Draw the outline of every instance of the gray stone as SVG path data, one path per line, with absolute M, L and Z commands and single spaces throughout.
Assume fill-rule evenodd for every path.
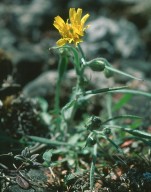
M 24 96 L 29 97 L 38 97 L 36 96 L 44 97 L 48 95 L 50 96 L 54 96 L 56 85 L 56 81 L 58 73 L 55 71 L 49 71 L 44 73 L 43 73 L 38 77 L 34 80 L 29 83 L 24 87 L 23 92 Z M 93 72 L 93 71 L 89 69 L 85 69 L 85 74 L 90 83 L 91 86 L 95 88 L 101 88 L 113 86 L 113 79 L 111 78 L 109 79 L 105 78 L 104 74 L 99 72 Z M 62 82 L 61 89 L 61 97 L 68 96 L 70 95 L 73 87 L 75 86 L 76 78 L 75 70 L 69 70 L 66 74 Z
M 47 72 L 43 73 L 38 77 L 34 80 L 26 85 L 23 90 L 23 95 L 27 97 L 34 97 L 41 96 L 43 97 L 47 95 L 53 95 L 55 91 L 55 86 L 57 74 L 57 72 L 53 71 L 49 72 Z
M 120 19 L 119 21 L 115 21 L 111 19 L 104 17 L 100 17 L 90 22 L 90 26 L 87 30 L 87 40 L 84 44 L 83 42 L 83 47 L 88 56 L 89 55 L 90 55 L 94 57 L 104 56 L 104 51 L 105 49 L 108 54 L 108 56 L 113 56 L 113 57 L 117 54 L 124 58 L 139 58 L 144 57 L 145 53 L 143 42 L 142 42 L 137 29 L 136 28 L 131 22 L 127 21 L 124 19 Z

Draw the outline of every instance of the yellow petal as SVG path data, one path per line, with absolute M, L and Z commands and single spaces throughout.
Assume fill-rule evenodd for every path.
M 90 15 L 88 14 L 87 14 L 84 16 L 83 17 L 81 20 L 81 24 L 84 25 L 84 24 Z
M 53 25 L 59 30 L 59 28 L 63 28 L 65 25 L 65 23 L 63 19 L 59 16 L 58 16 L 54 18 L 56 19 L 55 20 Z
M 55 16 L 55 21 L 59 24 L 65 24 L 64 20 L 59 16 L 57 16 L 56 18 Z
M 76 13 L 75 8 L 70 8 L 69 13 L 70 22 L 73 23 L 75 18 Z
M 73 26 L 73 30 L 75 34 L 77 34 L 81 36 L 83 36 L 83 28 L 79 27 L 78 29 L 77 26 Z
M 78 8 L 76 15 L 75 20 L 78 24 L 80 24 L 82 12 L 82 9 Z
M 59 24 L 55 22 L 53 24 L 55 28 L 59 30 L 60 26 L 61 25 L 57 25 Z
M 56 43 L 58 46 L 62 46 L 66 44 L 67 41 L 63 38 L 59 39 Z

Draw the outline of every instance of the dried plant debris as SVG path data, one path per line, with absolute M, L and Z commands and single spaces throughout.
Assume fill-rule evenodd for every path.
M 43 122 L 40 122 L 40 118 L 39 114 L 42 112 L 38 105 L 36 100 L 32 99 L 25 98 L 21 96 L 16 98 L 15 98 L 12 96 L 8 97 L 6 97 L 6 98 L 3 103 L 4 103 L 3 107 L 0 111 L 1 118 L 0 125 L 1 123 L 0 130 L 3 131 L 4 131 L 15 138 L 16 138 L 23 135 L 29 134 L 34 135 L 39 135 L 37 134 L 43 135 L 45 128 L 46 130 L 46 124 L 45 126 Z
M 94 180 L 95 184 L 94 187 L 94 191 L 97 192 L 128 192 L 126 191 L 133 192 L 150 192 L 151 184 L 151 167 L 150 169 L 151 161 L 148 159 L 144 159 L 140 157 L 134 158 L 127 158 L 125 157 L 124 161 L 125 163 L 120 162 L 120 163 L 112 165 L 111 164 L 104 166 L 100 169 L 97 169 L 97 172 L 95 173 Z M 71 192 L 88 191 L 90 192 L 89 187 L 89 174 L 85 174 L 75 177 L 68 181 L 68 185 L 70 186 L 70 190 Z
M 2 192 L 15 192 L 13 191 L 21 192 L 26 190 L 27 192 L 31 192 L 35 191 L 40 192 L 47 192 L 47 191 L 51 192 L 59 190 L 59 188 L 65 191 L 63 186 L 61 186 L 60 182 L 60 178 L 58 177 L 59 173 L 59 168 L 58 171 L 53 171 L 51 167 L 47 168 L 45 167 L 40 163 L 38 163 L 37 158 L 40 154 L 33 154 L 31 153 L 29 148 L 27 146 L 26 148 L 22 150 L 20 154 L 14 156 L 13 153 L 4 154 L 0 155 L 0 188 Z M 3 164 L 3 160 L 7 157 L 8 160 L 13 160 L 8 162 L 10 163 L 8 164 L 5 160 Z

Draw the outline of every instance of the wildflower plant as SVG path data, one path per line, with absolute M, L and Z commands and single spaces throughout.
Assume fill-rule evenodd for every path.
M 55 17 L 53 25 L 58 31 L 61 37 L 57 42 L 57 46 L 49 49 L 54 50 L 59 54 L 58 75 L 56 86 L 55 100 L 54 109 L 52 113 L 51 130 L 53 133 L 53 138 L 49 139 L 30 136 L 32 140 L 47 144 L 56 148 L 46 151 L 43 156 L 46 165 L 51 166 L 60 164 L 67 161 L 69 165 L 73 167 L 79 173 L 82 169 L 79 162 L 79 155 L 89 154 L 92 158 L 90 173 L 90 189 L 92 192 L 94 185 L 94 178 L 95 166 L 98 154 L 102 149 L 102 139 L 105 140 L 114 146 L 116 150 L 122 153 L 121 149 L 115 141 L 117 139 L 116 132 L 121 132 L 128 133 L 139 139 L 147 142 L 151 138 L 150 134 L 135 129 L 140 125 L 140 117 L 132 115 L 112 116 L 112 94 L 119 92 L 134 94 L 138 94 L 151 97 L 150 94 L 135 90 L 130 90 L 127 86 L 115 87 L 110 87 L 91 90 L 86 90 L 86 85 L 89 83 L 84 73 L 86 68 L 90 68 L 92 71 L 96 71 L 104 73 L 108 77 L 115 73 L 139 80 L 141 80 L 131 75 L 114 68 L 112 66 L 105 58 L 98 58 L 88 61 L 86 59 L 80 44 L 83 40 L 86 29 L 90 26 L 86 24 L 89 14 L 87 14 L 82 17 L 82 9 L 69 8 L 69 18 L 65 21 L 59 16 Z M 80 105 L 94 96 L 102 93 L 106 93 L 106 103 L 107 113 L 106 120 L 94 115 L 90 116 L 83 122 L 78 125 L 75 124 L 75 114 Z M 65 74 L 69 60 L 73 63 L 77 78 L 76 84 L 71 93 L 69 102 L 64 106 L 60 108 L 60 94 L 61 82 Z M 135 120 L 132 126 L 126 127 L 122 125 L 117 125 L 113 122 L 118 119 L 124 119 L 126 118 Z M 57 154 L 62 155 L 62 159 L 52 163 L 52 156 Z M 124 105 L 124 99 L 115 106 L 116 110 Z

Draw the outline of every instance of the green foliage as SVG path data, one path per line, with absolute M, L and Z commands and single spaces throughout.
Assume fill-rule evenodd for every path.
M 21 154 L 13 156 L 15 157 L 13 158 L 21 162 L 22 163 L 20 167 L 21 169 L 21 167 L 25 167 L 32 166 L 30 167 L 34 166 L 38 166 L 40 165 L 37 161 L 37 156 L 38 158 L 39 154 L 33 154 L 33 156 L 30 152 L 29 148 L 27 146 L 26 148 L 22 150 Z
M 120 100 L 113 106 L 113 111 L 116 111 L 123 107 L 132 97 L 132 95 L 130 94 L 126 94 L 128 93 L 124 94 Z
M 141 117 L 134 115 L 112 115 L 120 109 L 132 98 L 133 94 L 141 95 L 151 97 L 151 94 L 140 91 L 128 89 L 128 86 L 114 87 L 109 87 L 91 90 L 87 90 L 84 83 L 88 83 L 84 74 L 86 68 L 89 67 L 91 70 L 104 73 L 107 78 L 111 77 L 114 73 L 138 80 L 140 79 L 117 69 L 113 68 L 111 64 L 104 58 L 97 58 L 90 61 L 86 61 L 84 54 L 80 46 L 76 48 L 68 45 L 61 47 L 54 47 L 52 49 L 59 53 L 58 78 L 56 86 L 54 113 L 52 112 L 52 120 L 47 117 L 48 113 L 48 105 L 41 98 L 39 101 L 44 114 L 41 115 L 43 120 L 48 124 L 50 122 L 53 132 L 51 133 L 52 137 L 51 139 L 32 136 L 27 137 L 35 142 L 44 143 L 52 148 L 43 154 L 44 165 L 49 166 L 56 166 L 65 162 L 67 162 L 68 166 L 75 169 L 77 174 L 83 174 L 84 170 L 82 169 L 79 157 L 81 154 L 83 158 L 91 159 L 90 172 L 90 190 L 93 191 L 94 185 L 94 177 L 96 164 L 98 155 L 103 154 L 103 149 L 104 145 L 111 145 L 118 153 L 123 153 L 119 145 L 125 138 L 128 134 L 132 135 L 137 140 L 139 139 L 149 146 L 150 144 L 151 134 L 137 130 L 141 123 Z M 85 114 L 86 118 L 78 124 L 75 120 L 75 115 L 79 107 L 80 107 L 93 96 L 104 93 L 110 93 L 110 99 L 112 99 L 112 94 L 119 93 L 123 93 L 123 97 L 113 106 L 111 101 L 107 100 L 107 112 L 108 114 L 103 117 L 93 115 Z M 77 77 L 77 82 L 71 93 L 70 100 L 61 109 L 59 104 L 61 83 L 63 80 L 69 60 L 73 63 Z M 51 161 L 55 155 L 61 156 L 62 160 Z M 74 178 L 73 174 L 70 174 L 66 177 L 66 181 Z M 127 125 L 125 120 L 132 122 Z
M 50 151 L 46 151 L 43 155 L 44 165 L 46 166 L 50 166 L 51 160 L 53 154 L 52 150 L 48 150 Z
M 94 180 L 95 166 L 96 161 L 97 157 L 97 144 L 95 144 L 93 148 L 92 160 L 91 164 L 90 173 L 90 188 L 91 192 L 93 191 L 94 184 Z

